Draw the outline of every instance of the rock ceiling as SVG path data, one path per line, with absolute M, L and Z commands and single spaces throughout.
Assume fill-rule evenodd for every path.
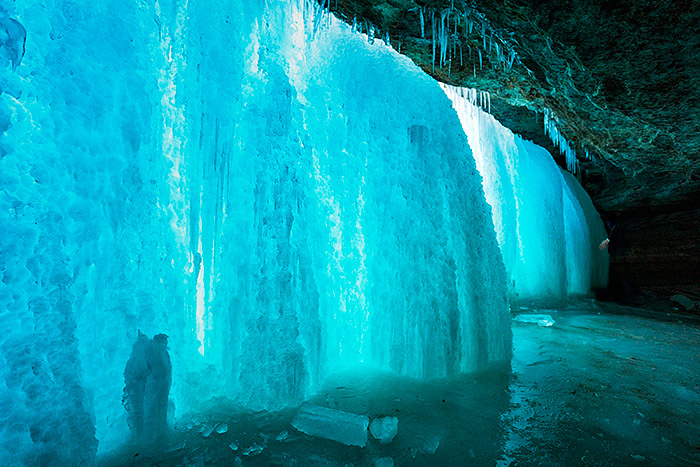
M 563 167 L 566 163 L 544 132 L 543 115 L 549 111 L 561 134 L 578 153 L 580 180 L 600 209 L 616 211 L 649 208 L 674 210 L 700 202 L 700 0 L 652 1 L 626 0 L 485 0 L 474 3 L 448 0 L 330 0 L 330 9 L 341 18 L 380 38 L 388 34 L 392 45 L 439 81 L 490 92 L 492 114 L 515 132 L 548 148 Z

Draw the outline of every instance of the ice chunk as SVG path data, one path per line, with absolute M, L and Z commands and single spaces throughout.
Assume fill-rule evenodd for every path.
M 228 430 L 228 425 L 225 423 L 221 423 L 216 426 L 216 432 L 220 434 L 226 433 Z
M 277 435 L 276 440 L 279 441 L 283 441 L 288 439 L 289 437 L 289 432 L 287 431 L 283 431 Z
M 306 434 L 336 441 L 348 445 L 363 447 L 367 444 L 367 431 L 369 423 L 369 418 L 365 416 L 308 404 L 303 404 L 292 421 L 292 426 L 298 430 Z
M 373 419 L 370 425 L 370 432 L 374 438 L 380 440 L 380 444 L 387 444 L 391 442 L 397 434 L 398 430 L 398 418 L 394 417 L 386 417 L 382 418 Z
M 514 319 L 514 321 L 525 323 L 529 323 L 538 324 L 539 326 L 546 327 L 552 326 L 556 321 L 549 315 L 543 314 L 518 314 Z
M 244 450 L 242 452 L 243 455 L 251 457 L 256 456 L 262 453 L 264 449 L 264 445 L 257 443 L 255 443 L 250 446 Z
M 229 445 L 229 447 L 232 451 L 236 451 L 240 448 L 239 447 L 235 442 L 231 442 Z

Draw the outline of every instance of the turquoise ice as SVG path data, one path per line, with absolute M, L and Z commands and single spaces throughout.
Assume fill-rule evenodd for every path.
M 139 331 L 147 335 L 167 334 L 172 364 L 171 417 L 198 410 L 215 396 L 255 410 L 274 410 L 304 401 L 333 369 L 361 365 L 416 378 L 434 378 L 507 364 L 511 344 L 505 271 L 478 173 L 456 114 L 436 83 L 378 39 L 373 44 L 307 2 L 154 2 L 96 3 L 87 9 L 71 1 L 17 1 L 5 13 L 27 31 L 26 52 L 15 72 L 8 61 L 1 71 L 0 207 L 2 278 L 0 289 L 3 417 L 0 462 L 87 464 L 128 439 L 127 414 L 122 405 L 125 368 Z

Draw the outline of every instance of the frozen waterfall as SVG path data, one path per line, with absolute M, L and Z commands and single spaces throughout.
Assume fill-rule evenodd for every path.
M 509 289 L 512 299 L 558 300 L 573 294 L 585 294 L 593 287 L 603 287 L 607 282 L 608 255 L 598 249 L 599 242 L 607 236 L 601 220 L 590 199 L 573 175 L 560 169 L 545 149 L 514 134 L 479 107 L 490 104 L 488 97 L 473 90 L 441 84 L 458 114 L 483 181 L 486 198 L 492 209 L 493 220 L 509 281 Z
M 98 450 L 108 451 L 128 439 L 127 414 L 122 405 L 125 367 L 141 330 L 147 337 L 166 333 L 172 365 L 171 415 L 200 410 L 212 397 L 228 398 L 247 408 L 272 410 L 303 401 L 333 368 L 360 364 L 417 378 L 431 378 L 480 369 L 508 361 L 511 346 L 506 276 L 480 178 L 458 119 L 441 89 L 411 62 L 380 42 L 371 43 L 309 2 L 208 1 L 94 2 L 89 9 L 65 0 L 17 0 L 0 8 L 4 23 L 26 29 L 25 57 L 0 63 L 0 232 L 1 407 L 0 464 L 91 464 Z M 18 57 L 19 41 L 1 55 Z

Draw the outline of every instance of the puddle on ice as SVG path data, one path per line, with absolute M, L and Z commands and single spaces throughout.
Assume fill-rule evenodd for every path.
M 165 450 L 150 453 L 127 449 L 102 459 L 102 465 L 202 466 L 207 465 L 353 466 L 561 465 L 700 465 L 700 324 L 696 320 L 662 316 L 654 317 L 640 310 L 598 304 L 588 301 L 557 310 L 516 309 L 518 314 L 542 312 L 552 316 L 556 324 L 544 327 L 513 317 L 513 356 L 511 370 L 426 382 L 381 375 L 346 373 L 328 378 L 326 389 L 310 399 L 308 403 L 374 419 L 386 417 L 398 418 L 398 432 L 391 442 L 384 444 L 369 434 L 364 449 L 304 434 L 291 427 L 297 408 L 275 413 L 237 413 L 221 404 L 209 414 L 179 420 Z

